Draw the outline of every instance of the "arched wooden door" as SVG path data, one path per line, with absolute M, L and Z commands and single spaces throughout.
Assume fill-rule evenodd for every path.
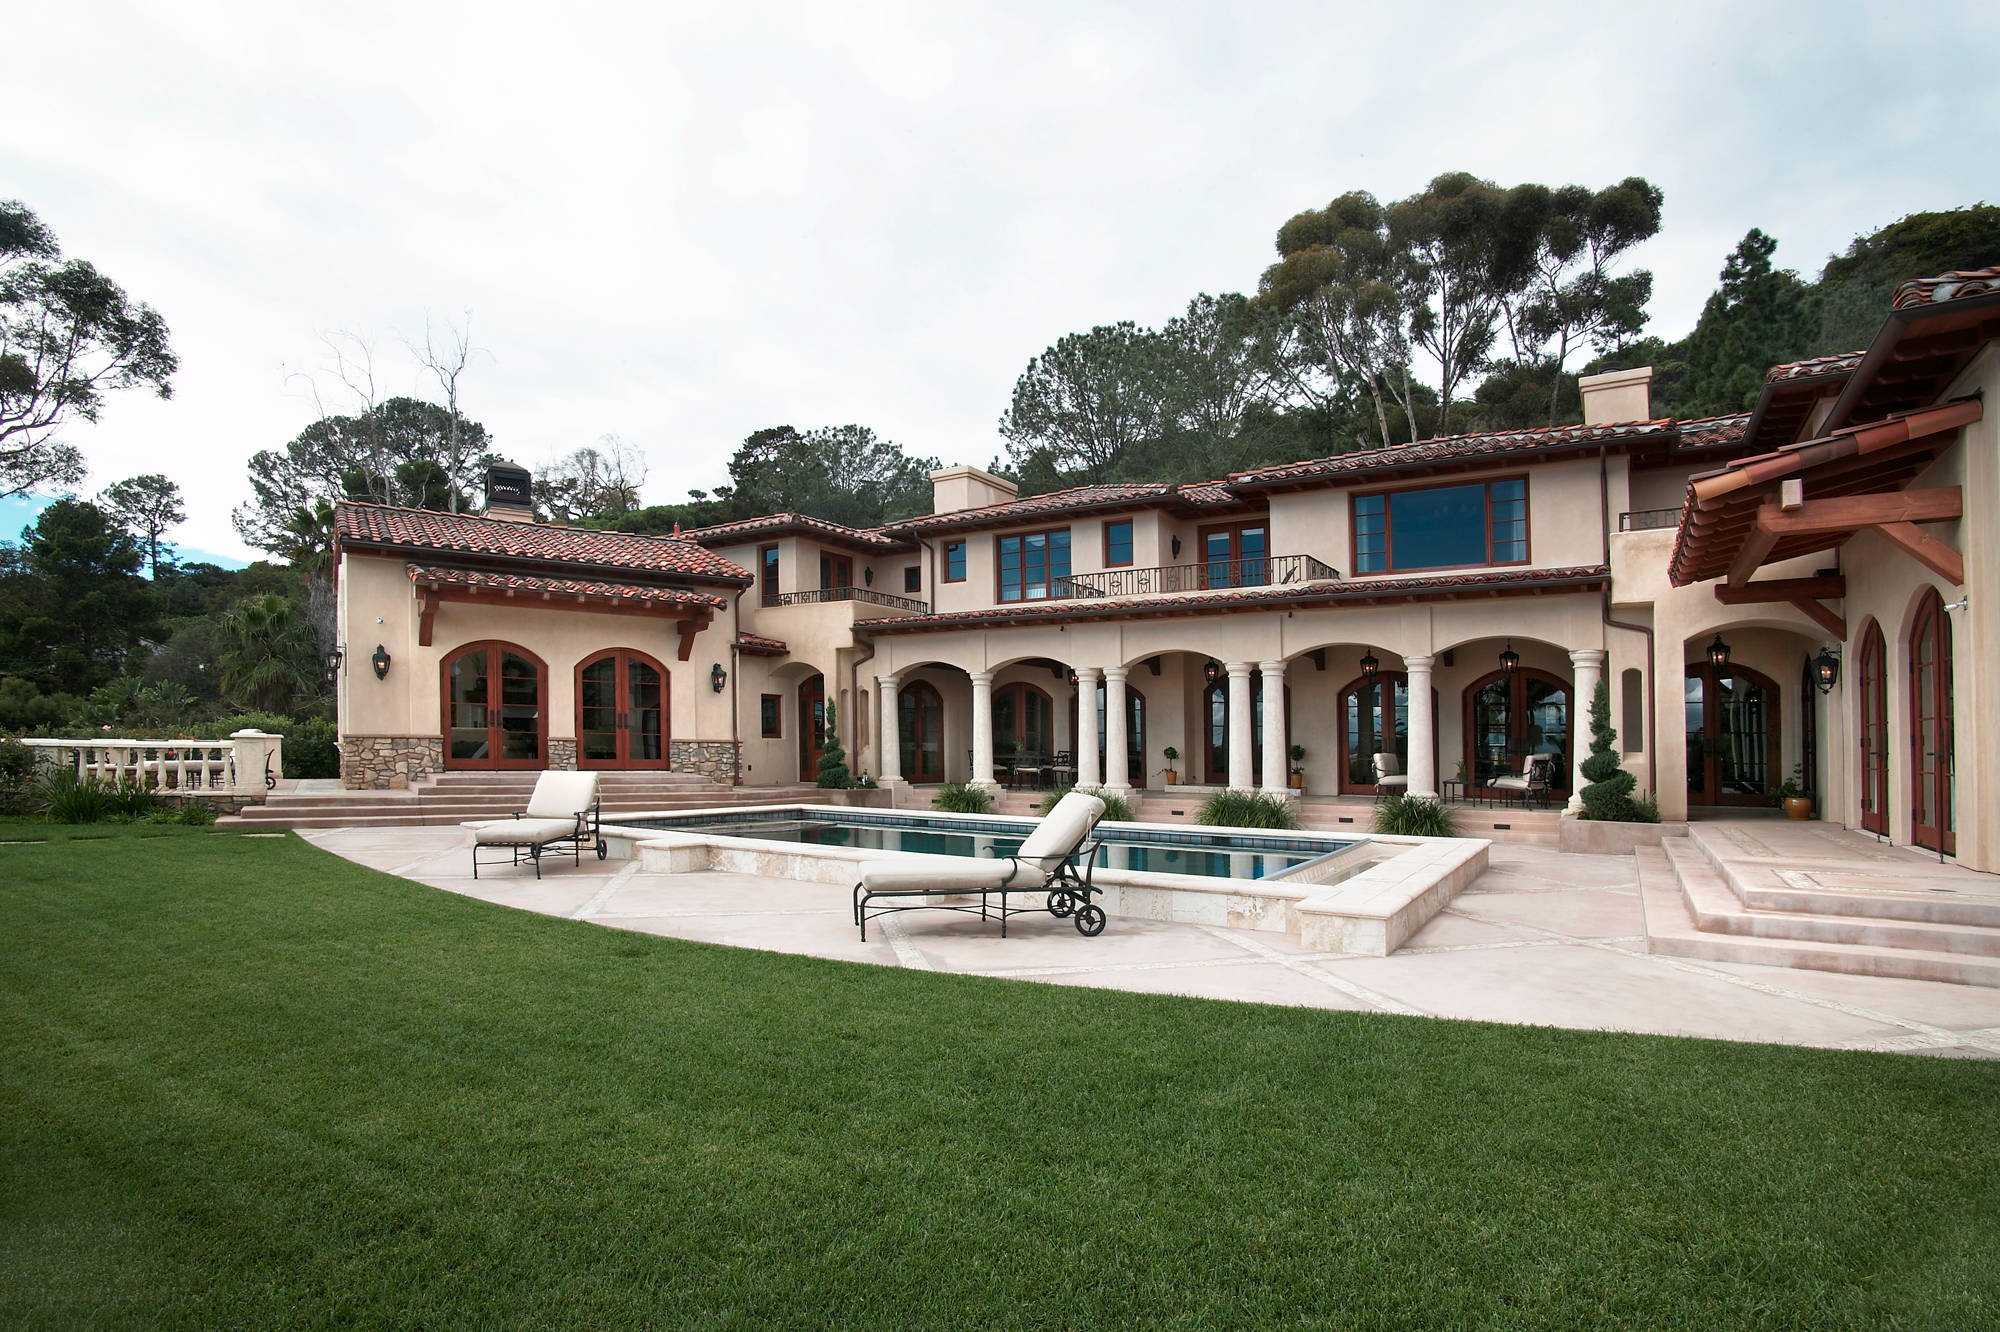
M 826 725 L 824 679 L 822 675 L 815 675 L 800 685 L 798 692 L 798 706 L 800 746 L 800 781 L 809 783 L 818 781 L 818 764 L 825 751 Z
M 1544 767 L 1553 791 L 1567 792 L 1571 786 L 1574 705 L 1571 686 L 1551 674 L 1523 666 L 1512 672 L 1495 671 L 1475 681 L 1464 690 L 1464 739 L 1468 794 L 1485 794 L 1496 777 L 1520 774 L 1529 755 L 1540 753 L 1554 756 Z
M 940 783 L 944 781 L 943 703 L 937 690 L 927 682 L 918 680 L 907 685 L 897 694 L 901 773 L 904 779 L 914 783 Z
M 1888 795 L 1889 791 L 1888 758 L 1889 741 L 1886 681 L 1886 642 L 1878 623 L 1871 622 L 1862 642 L 1856 679 L 1859 711 L 1858 739 L 1860 782 L 1860 820 L 1862 829 L 1886 836 L 1889 831 Z
M 1933 589 L 1924 596 L 1911 630 L 1909 644 L 1911 727 L 1911 780 L 1912 842 L 1946 854 L 1955 854 L 1954 726 L 1951 625 L 1940 596 Z
M 1687 751 L 1688 800 L 1691 805 L 1771 805 L 1780 780 L 1780 693 L 1777 684 L 1758 672 L 1733 663 L 1718 667 L 1706 661 L 1686 666 L 1684 710 Z
M 576 671 L 578 767 L 586 769 L 662 769 L 668 765 L 669 675 L 658 659 L 632 649 L 615 649 L 586 660 Z
M 441 664 L 445 739 L 444 767 L 451 770 L 538 769 L 546 767 L 548 679 L 545 664 L 526 650 L 505 642 L 487 641 L 463 646 Z

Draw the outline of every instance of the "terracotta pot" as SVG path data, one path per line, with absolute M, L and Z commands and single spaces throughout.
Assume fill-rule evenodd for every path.
M 1809 820 L 1812 815 L 1812 798 L 1805 796 L 1787 797 L 1782 802 L 1787 818 L 1793 820 Z
M 1290 774 L 1290 784 L 1293 789 L 1302 791 L 1304 779 L 1302 773 L 1296 772 Z
M 1165 781 L 1167 785 L 1173 785 L 1177 784 L 1178 778 L 1177 770 L 1170 768 L 1164 771 Z

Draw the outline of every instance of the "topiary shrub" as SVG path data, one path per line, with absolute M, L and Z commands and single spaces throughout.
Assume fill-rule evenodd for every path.
M 1376 833 L 1396 836 L 1455 837 L 1458 833 L 1453 812 L 1439 798 L 1415 797 L 1400 792 L 1387 796 L 1376 804 L 1373 829 Z
M 1295 811 L 1288 800 L 1267 793 L 1225 789 L 1210 796 L 1202 803 L 1196 820 L 1203 825 L 1262 829 L 1294 829 L 1298 826 Z
M 992 800 L 990 792 L 985 787 L 964 783 L 947 783 L 939 788 L 933 798 L 933 807 L 943 812 L 963 814 L 985 814 L 991 812 Z
M 817 773 L 817 785 L 824 789 L 846 789 L 852 785 L 852 777 L 846 762 L 846 755 L 837 735 L 835 706 L 830 703 L 825 706 L 824 737 L 824 750 L 818 762 Z
M 1582 774 L 1589 782 L 1578 792 L 1583 805 L 1582 818 L 1599 821 L 1639 821 L 1630 798 L 1637 781 L 1632 774 L 1624 770 L 1615 751 L 1616 731 L 1610 726 L 1609 682 L 1599 681 L 1590 704 L 1591 739 L 1590 753 L 1582 765 Z
M 1103 789 L 1094 787 L 1063 786 L 1053 789 L 1038 807 L 1038 812 L 1045 816 L 1051 813 L 1062 797 L 1073 790 L 1081 790 L 1088 794 L 1097 796 L 1105 804 L 1104 820 L 1132 822 L 1134 814 L 1130 803 L 1122 796 L 1106 793 Z

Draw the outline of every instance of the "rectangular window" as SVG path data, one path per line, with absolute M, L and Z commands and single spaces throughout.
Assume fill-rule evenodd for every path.
M 760 707 L 761 733 L 764 738 L 781 738 L 781 699 L 779 695 L 771 694 L 762 694 Z
M 1104 562 L 1107 567 L 1128 566 L 1133 563 L 1133 522 L 1129 520 L 1107 521 L 1104 525 L 1104 537 L 1105 543 Z
M 943 582 L 960 582 L 966 579 L 966 543 L 962 540 L 947 543 L 944 548 L 944 571 Z
M 759 556 L 761 601 L 766 605 L 774 605 L 779 594 L 779 547 L 775 545 L 761 547 Z
M 1261 586 L 1269 582 L 1269 554 L 1267 528 L 1260 522 L 1201 529 L 1199 536 L 1204 564 L 1201 586 L 1208 588 L 1248 587 Z
M 849 588 L 853 585 L 853 567 L 851 557 L 822 551 L 820 559 L 821 590 Z
M 1070 575 L 1070 532 L 1067 528 L 999 538 L 999 601 L 1004 602 L 1045 599 L 1068 595 L 1067 583 Z
M 921 572 L 919 566 L 912 565 L 905 568 L 904 573 L 904 593 L 917 593 L 921 591 Z
M 1355 571 L 1362 574 L 1524 563 L 1528 560 L 1528 515 L 1525 477 L 1504 480 L 1354 496 L 1352 506 Z

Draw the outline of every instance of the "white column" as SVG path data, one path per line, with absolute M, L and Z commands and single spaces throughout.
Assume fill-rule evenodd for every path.
M 1250 790 L 1255 788 L 1253 747 L 1254 727 L 1253 698 L 1251 686 L 1251 665 L 1246 662 L 1232 662 L 1227 665 L 1229 685 L 1228 724 L 1229 731 L 1228 784 L 1232 789 Z
M 1073 738 L 1076 745 L 1077 785 L 1094 788 L 1103 784 L 1098 751 L 1098 722 L 1096 708 L 1096 690 L 1100 671 L 1094 667 L 1076 667 L 1077 733 Z
M 878 733 L 879 737 L 878 780 L 882 786 L 901 784 L 900 757 L 900 711 L 898 705 L 898 677 L 894 675 L 877 675 L 876 680 L 878 691 Z
M 1258 664 L 1261 675 L 1263 724 L 1262 743 L 1263 788 L 1265 792 L 1283 797 L 1289 793 L 1286 729 L 1285 681 L 1286 665 L 1283 661 L 1263 661 Z
M 1407 674 L 1408 702 L 1408 796 L 1436 798 L 1437 793 L 1435 751 L 1435 718 L 1433 712 L 1431 673 L 1434 656 L 1420 655 L 1403 658 Z
M 993 776 L 994 750 L 992 707 L 992 690 L 993 674 L 989 672 L 971 672 L 969 676 L 972 686 L 972 727 L 973 743 L 971 783 L 996 790 L 998 785 Z
M 1588 755 L 1590 711 L 1608 653 L 1600 649 L 1572 650 L 1569 655 L 1574 667 L 1574 715 L 1569 718 L 1569 743 L 1573 754 L 1572 792 L 1566 807 L 1568 812 L 1582 812 L 1581 790 L 1585 782 L 1581 766 Z
M 1130 741 L 1127 714 L 1126 683 L 1127 674 L 1125 667 L 1106 667 L 1104 673 L 1106 702 L 1105 721 L 1105 750 L 1106 756 L 1105 791 L 1123 796 L 1131 792 L 1127 757 Z

